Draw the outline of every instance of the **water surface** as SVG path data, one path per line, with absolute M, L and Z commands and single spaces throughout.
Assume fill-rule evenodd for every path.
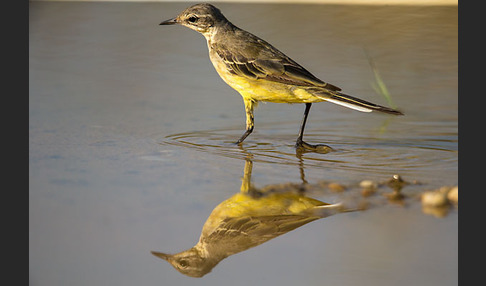
M 293 147 L 303 111 L 304 105 L 260 104 L 255 113 L 255 130 L 240 148 L 233 144 L 244 131 L 244 111 L 241 97 L 219 78 L 208 59 L 206 43 L 201 35 L 182 27 L 157 25 L 162 21 L 177 15 L 188 3 L 93 3 L 31 2 L 30 6 L 29 43 L 30 220 L 29 233 L 30 284 L 35 285 L 179 285 L 183 284 L 282 285 L 457 285 L 457 208 L 440 218 L 424 213 L 416 195 L 422 191 L 458 184 L 457 41 L 457 7 L 444 7 L 236 4 L 222 3 L 217 5 L 233 23 L 267 40 L 323 80 L 341 87 L 345 92 L 382 105 L 390 104 L 372 88 L 375 78 L 369 62 L 371 58 L 392 96 L 392 103 L 407 115 L 398 117 L 356 112 L 328 103 L 313 104 L 305 134 L 306 142 L 330 144 L 335 151 L 326 154 L 310 153 L 298 154 Z M 406 197 L 404 204 L 390 203 L 379 194 L 371 197 L 372 207 L 364 211 L 337 214 L 311 222 L 260 245 L 228 257 L 202 278 L 186 277 L 149 251 L 176 253 L 196 245 L 206 219 L 217 205 L 240 192 L 246 161 L 250 157 L 253 163 L 252 184 L 259 188 L 289 183 L 317 185 L 327 182 L 338 182 L 349 188 L 342 193 L 315 190 L 305 195 L 327 203 L 334 203 L 353 194 L 359 194 L 358 183 L 365 178 L 383 183 L 397 173 L 410 182 L 420 182 L 402 189 Z

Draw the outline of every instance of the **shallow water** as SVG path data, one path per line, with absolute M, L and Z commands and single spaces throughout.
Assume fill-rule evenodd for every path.
M 208 58 L 206 43 L 201 35 L 182 27 L 157 25 L 163 20 L 173 17 L 189 4 L 185 3 L 34 3 L 30 5 L 29 43 L 30 221 L 30 284 L 41 285 L 227 284 L 242 285 L 254 284 L 289 285 L 299 282 L 308 285 L 457 285 L 457 208 L 440 218 L 423 212 L 417 196 L 421 191 L 458 184 L 457 41 L 457 7 L 440 7 L 236 4 L 221 3 L 217 5 L 233 23 L 267 40 L 322 79 L 343 88 L 345 92 L 382 105 L 390 104 L 371 87 L 375 79 L 367 55 L 371 57 L 392 96 L 393 103 L 407 115 L 398 117 L 356 112 L 328 103 L 313 104 L 305 134 L 305 141 L 330 145 L 335 151 L 325 154 L 307 152 L 299 155 L 293 147 L 305 106 L 263 103 L 255 111 L 255 130 L 241 147 L 232 144 L 244 132 L 244 112 L 241 97 L 219 79 Z M 197 279 L 182 275 L 149 251 L 176 253 L 196 245 L 205 221 L 216 206 L 239 192 L 247 160 L 252 162 L 252 183 L 257 189 L 291 183 L 319 186 L 326 182 L 338 182 L 348 187 L 341 193 L 313 188 L 303 195 L 328 203 L 357 200 L 359 182 L 366 178 L 382 183 L 396 174 L 414 184 L 404 187 L 405 201 L 392 204 L 380 194 L 370 197 L 371 207 L 365 211 L 342 213 L 314 221 L 262 244 L 225 259 L 203 278 Z M 381 192 L 392 191 L 383 186 Z

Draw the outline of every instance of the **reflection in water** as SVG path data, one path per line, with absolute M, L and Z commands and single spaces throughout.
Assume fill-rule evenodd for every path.
M 152 251 L 153 254 L 167 261 L 180 272 L 186 275 L 194 277 L 201 277 L 208 273 L 222 260 L 227 257 L 256 246 L 315 220 L 343 211 L 342 204 L 328 204 L 306 196 L 298 185 L 288 184 L 269 185 L 260 189 L 254 187 L 251 183 L 252 160 L 246 159 L 243 179 L 240 192 L 219 204 L 212 212 L 203 227 L 199 241 L 194 247 L 173 255 Z
M 240 151 L 246 155 L 244 173 L 240 191 L 214 208 L 204 225 L 198 243 L 190 249 L 174 254 L 169 254 L 153 251 L 152 254 L 167 261 L 176 269 L 183 274 L 193 277 L 201 277 L 207 274 L 222 260 L 230 256 L 261 244 L 315 220 L 341 212 L 362 211 L 377 206 L 384 206 L 388 204 L 406 206 L 406 201 L 413 203 L 422 200 L 424 208 L 424 213 L 432 214 L 438 217 L 444 217 L 450 210 L 451 205 L 457 206 L 458 186 L 452 187 L 443 186 L 439 191 L 424 192 L 421 188 L 412 188 L 422 185 L 417 181 L 408 182 L 398 175 L 394 175 L 388 180 L 381 182 L 376 182 L 369 180 L 363 180 L 357 185 L 344 185 L 334 182 L 321 181 L 316 184 L 309 184 L 305 178 L 303 153 L 296 151 L 296 156 L 299 161 L 301 184 L 287 183 L 268 185 L 259 189 L 252 185 L 251 178 L 253 163 L 251 159 L 253 155 L 239 145 Z M 339 203 L 329 204 L 306 196 L 311 192 L 316 190 L 332 193 Z M 407 194 L 402 193 L 407 185 Z M 436 202 L 440 198 L 441 203 Z

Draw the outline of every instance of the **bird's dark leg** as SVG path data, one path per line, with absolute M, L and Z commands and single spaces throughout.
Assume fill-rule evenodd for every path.
M 254 103 L 252 100 L 246 99 L 244 98 L 245 109 L 246 113 L 246 130 L 245 132 L 236 143 L 237 144 L 241 144 L 246 138 L 248 136 L 251 134 L 254 128 L 254 117 L 253 113 L 255 101 Z
M 252 127 L 248 129 L 247 128 L 245 132 L 235 144 L 241 144 L 245 139 L 245 138 L 251 134 L 254 128 L 252 125 Z
M 303 136 L 306 123 L 308 115 L 309 114 L 312 103 L 306 103 L 305 108 L 304 114 L 300 128 L 299 134 L 295 145 L 295 148 L 302 151 L 302 149 L 307 150 L 320 152 L 325 153 L 329 152 L 333 149 L 332 148 L 326 145 L 321 144 L 313 145 L 307 143 L 303 141 Z
M 306 123 L 307 119 L 312 103 L 306 103 L 305 105 L 305 109 L 303 118 L 301 124 L 299 134 L 296 143 L 295 147 L 301 147 L 304 142 L 303 140 L 303 136 Z

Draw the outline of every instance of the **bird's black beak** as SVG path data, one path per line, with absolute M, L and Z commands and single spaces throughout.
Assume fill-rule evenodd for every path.
M 173 18 L 162 22 L 158 25 L 171 25 L 176 24 L 178 23 L 177 18 L 176 16 L 175 18 Z
M 169 261 L 171 259 L 172 255 L 167 254 L 159 252 L 153 251 L 151 251 L 152 254 L 167 261 Z

